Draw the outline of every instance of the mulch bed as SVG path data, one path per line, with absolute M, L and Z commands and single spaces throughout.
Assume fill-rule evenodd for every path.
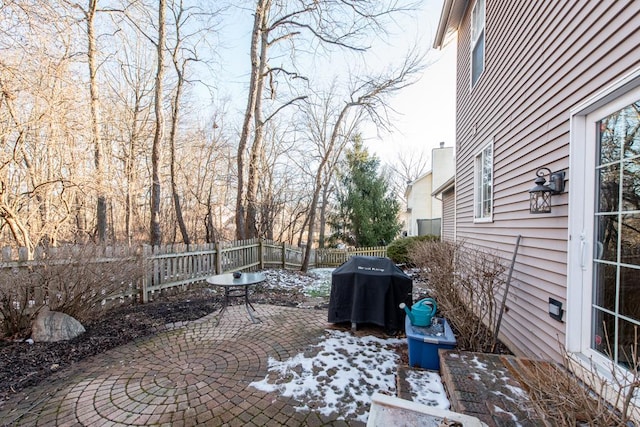
M 166 329 L 166 325 L 181 322 L 196 320 L 220 309 L 222 305 L 222 296 L 211 292 L 208 288 L 195 286 L 185 291 L 166 292 L 161 295 L 156 295 L 152 303 L 125 305 L 109 310 L 100 318 L 82 323 L 87 332 L 72 340 L 54 343 L 37 343 L 29 344 L 23 340 L 0 340 L 0 402 L 8 399 L 14 394 L 28 387 L 36 385 L 45 380 L 53 373 L 89 357 Z M 301 292 L 289 290 L 283 291 L 261 288 L 251 297 L 252 302 L 288 306 L 295 306 L 306 298 Z

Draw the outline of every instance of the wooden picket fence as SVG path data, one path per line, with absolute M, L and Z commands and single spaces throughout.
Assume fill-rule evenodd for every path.
M 168 288 L 182 287 L 205 280 L 208 276 L 235 271 L 254 271 L 269 268 L 277 268 L 293 270 L 301 268 L 305 249 L 273 241 L 258 239 L 207 244 L 188 245 L 180 244 L 157 247 L 143 246 L 138 248 L 105 246 L 101 247 L 91 247 L 93 258 L 89 261 L 83 258 L 82 262 L 116 265 L 123 262 L 132 263 L 138 262 L 142 271 L 140 280 L 128 281 L 118 278 L 122 283 L 122 288 L 115 293 L 111 287 L 108 295 L 104 294 L 105 300 L 129 298 L 138 296 L 142 302 L 148 302 L 152 294 Z M 30 274 L 38 269 L 44 269 L 53 264 L 63 264 L 72 265 L 87 247 L 78 246 L 64 248 L 38 249 L 34 254 L 33 259 L 27 259 L 25 250 L 19 250 L 4 248 L 1 253 L 0 266 L 0 276 L 13 274 L 18 271 Z M 386 257 L 386 247 L 345 249 L 312 249 L 309 268 L 336 267 L 355 255 L 378 256 Z M 29 305 L 40 306 L 46 302 L 53 290 L 33 288 Z M 6 291 L 1 288 L 4 281 L 0 281 L 0 294 Z

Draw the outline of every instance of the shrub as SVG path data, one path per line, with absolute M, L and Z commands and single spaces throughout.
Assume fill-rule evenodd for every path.
M 102 247 L 96 246 L 84 246 L 80 252 L 76 250 L 67 255 L 65 262 L 53 262 L 45 268 L 41 283 L 46 290 L 48 297 L 48 304 L 51 310 L 61 311 L 82 321 L 95 316 L 99 313 L 107 299 L 113 298 L 125 293 L 135 293 L 135 288 L 140 281 L 143 273 L 141 257 L 137 255 L 131 256 L 127 254 L 113 255 L 105 254 Z
M 498 299 L 498 292 L 505 284 L 504 272 L 506 268 L 500 257 L 481 250 L 466 248 L 460 243 L 456 244 L 448 242 L 420 242 L 414 246 L 410 254 L 411 262 L 425 273 L 429 289 L 437 302 L 440 313 L 447 319 L 456 330 L 458 345 L 468 351 L 492 352 L 496 344 L 494 333 L 501 303 Z
M 24 266 L 0 269 L 0 316 L 4 336 L 23 337 L 27 336 L 33 319 L 44 305 L 48 305 L 51 310 L 60 311 L 73 316 L 81 322 L 101 315 L 107 300 L 127 293 L 135 294 L 135 288 L 142 276 L 142 264 L 139 256 L 106 256 L 102 247 L 84 246 L 81 248 L 75 247 L 70 250 L 58 250 L 50 252 L 47 256 L 35 261 L 25 262 Z
M 0 270 L 1 274 L 0 295 L 0 323 L 2 326 L 2 337 L 7 337 L 16 338 L 24 334 L 24 331 L 28 330 L 34 317 L 38 313 L 30 305 L 31 298 L 30 294 L 29 277 L 34 273 L 28 269 L 22 269 L 14 268 L 12 269 Z
M 410 254 L 417 243 L 422 242 L 426 242 L 439 241 L 440 237 L 435 235 L 426 235 L 422 236 L 414 236 L 397 239 L 390 243 L 387 248 L 387 255 L 395 264 L 412 264 Z
M 590 360 L 588 364 L 578 363 L 571 353 L 562 347 L 563 366 L 550 362 L 531 363 L 525 359 L 520 361 L 519 378 L 539 413 L 543 415 L 547 425 L 578 426 L 617 426 L 624 427 L 637 425 L 638 410 L 633 401 L 640 385 L 640 375 L 637 358 L 631 357 L 635 362 L 625 374 L 616 371 L 613 364 L 609 373 L 599 371 L 594 362 Z
M 640 388 L 640 360 L 635 350 L 639 344 L 636 337 L 627 354 L 621 355 L 622 359 L 631 361 L 629 369 L 621 374 L 612 363 L 610 373 L 601 372 L 592 361 L 588 366 L 580 362 L 570 353 L 562 348 L 562 366 L 553 362 L 533 361 L 529 359 L 517 359 L 517 369 L 511 370 L 523 386 L 546 426 L 631 426 L 638 417 L 638 409 L 633 403 Z M 502 259 L 488 252 L 448 242 L 421 242 L 414 247 L 410 255 L 412 261 L 425 276 L 431 294 L 437 301 L 440 314 L 445 317 L 456 331 L 457 345 L 465 350 L 480 352 L 492 352 L 495 346 L 495 331 L 501 302 L 498 297 L 505 289 L 505 266 Z M 611 345 L 607 345 L 607 355 L 612 355 Z

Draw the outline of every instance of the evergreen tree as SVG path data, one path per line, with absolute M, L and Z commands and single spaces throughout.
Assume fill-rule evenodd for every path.
M 400 203 L 390 194 L 388 179 L 378 171 L 380 161 L 375 155 L 371 155 L 363 145 L 361 138 L 358 134 L 353 140 L 353 145 L 346 153 L 346 168 L 338 173 L 339 182 L 337 194 L 337 213 L 331 217 L 329 223 L 335 231 L 332 238 L 359 247 L 375 246 L 386 244 L 396 237 L 401 228 L 398 218 Z

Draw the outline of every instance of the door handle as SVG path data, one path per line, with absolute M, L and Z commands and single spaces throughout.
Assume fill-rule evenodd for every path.
M 586 271 L 586 257 L 587 241 L 586 243 L 584 232 L 580 237 L 580 261 L 581 267 L 583 271 Z

